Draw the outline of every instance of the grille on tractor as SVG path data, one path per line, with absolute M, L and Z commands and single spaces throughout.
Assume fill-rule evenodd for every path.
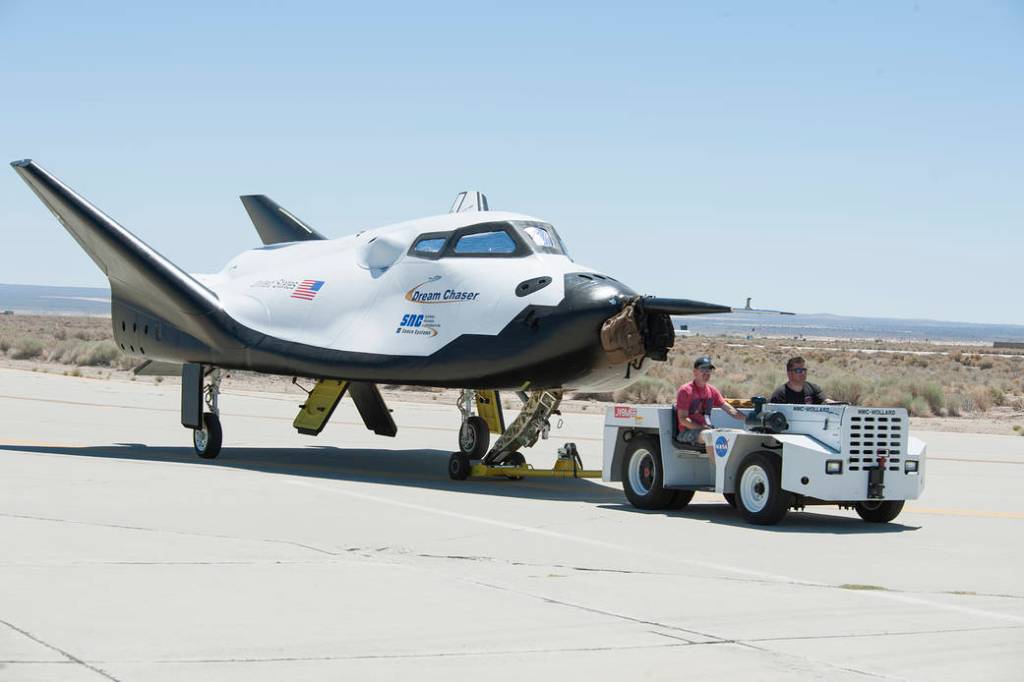
M 905 410 L 898 410 L 903 414 L 889 415 L 858 415 L 850 417 L 849 422 L 845 430 L 845 449 L 849 456 L 848 469 L 852 471 L 873 469 L 878 467 L 878 456 L 888 457 L 888 470 L 893 471 L 900 471 L 900 458 L 906 450 L 907 442 L 908 419 Z

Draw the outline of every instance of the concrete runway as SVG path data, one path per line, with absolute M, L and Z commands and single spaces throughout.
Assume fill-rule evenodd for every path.
M 393 404 L 400 435 L 390 440 L 365 431 L 347 400 L 318 439 L 296 435 L 290 425 L 301 397 L 232 392 L 229 379 L 221 403 L 226 447 L 217 461 L 199 461 L 179 420 L 178 388 L 0 370 L 0 680 L 254 680 L 389 679 L 502 680 L 816 679 L 1017 680 L 1024 678 L 1024 438 L 916 432 L 931 445 L 926 493 L 889 526 L 868 525 L 838 508 L 793 513 L 777 528 L 749 527 L 716 496 L 701 494 L 681 512 L 645 513 L 630 508 L 618 487 L 582 480 L 450 481 L 445 466 L 456 439 L 457 411 L 450 405 Z M 569 415 L 551 439 L 524 454 L 537 466 L 550 466 L 557 445 L 577 441 L 587 466 L 600 466 L 600 415 Z

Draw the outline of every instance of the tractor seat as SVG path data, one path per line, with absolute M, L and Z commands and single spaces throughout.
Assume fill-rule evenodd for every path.
M 703 445 L 697 445 L 690 443 L 685 443 L 680 441 L 679 421 L 676 409 L 673 407 L 672 432 L 672 437 L 673 445 L 678 449 L 704 454 L 707 452 Z

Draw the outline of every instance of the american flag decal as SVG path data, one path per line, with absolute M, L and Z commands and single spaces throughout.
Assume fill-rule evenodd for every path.
M 320 280 L 307 280 L 302 281 L 296 289 L 292 293 L 290 297 L 305 300 L 313 300 L 320 289 L 321 289 L 325 282 Z

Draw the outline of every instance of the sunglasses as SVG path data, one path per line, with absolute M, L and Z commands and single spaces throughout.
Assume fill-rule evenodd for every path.
M 793 373 L 800 374 L 806 374 L 807 370 L 806 368 L 794 368 L 791 370 Z

